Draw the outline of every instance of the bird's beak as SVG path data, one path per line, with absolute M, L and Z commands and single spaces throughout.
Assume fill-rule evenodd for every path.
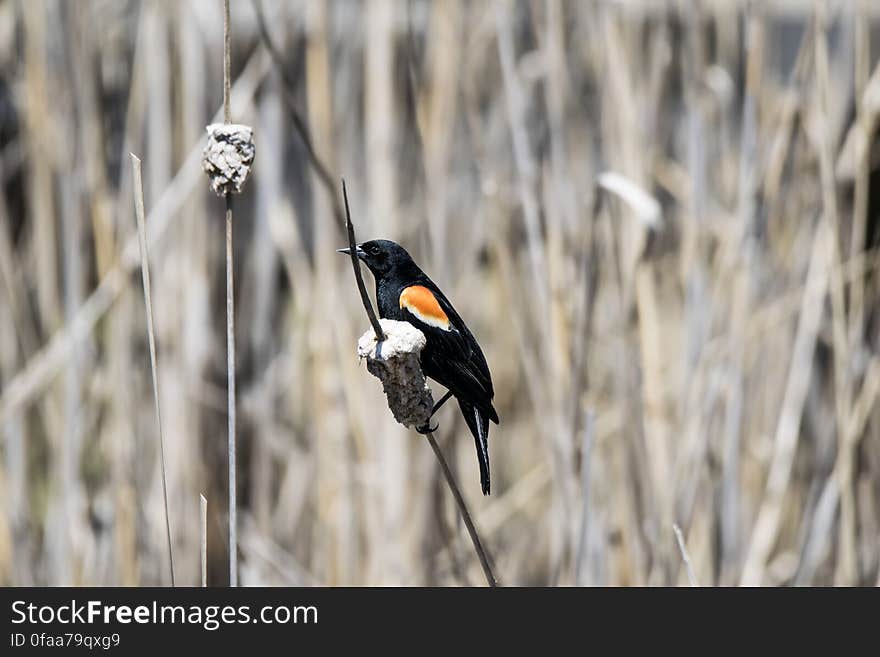
M 363 260 L 366 258 L 366 252 L 361 249 L 359 245 L 356 248 L 355 254 L 358 259 Z M 346 254 L 346 255 L 350 254 L 350 248 L 345 248 L 341 249 L 337 249 L 336 252 L 339 253 Z

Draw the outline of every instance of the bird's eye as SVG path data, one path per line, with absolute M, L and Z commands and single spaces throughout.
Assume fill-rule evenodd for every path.
M 375 256 L 379 255 L 381 250 L 378 246 L 374 245 L 370 248 L 370 253 Z

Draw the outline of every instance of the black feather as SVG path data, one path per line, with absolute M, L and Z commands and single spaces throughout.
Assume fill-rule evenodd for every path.
M 490 471 L 488 451 L 488 431 L 489 425 L 487 417 L 478 409 L 469 403 L 459 398 L 458 402 L 464 418 L 475 440 L 477 454 L 480 472 L 481 486 L 484 495 L 490 495 Z

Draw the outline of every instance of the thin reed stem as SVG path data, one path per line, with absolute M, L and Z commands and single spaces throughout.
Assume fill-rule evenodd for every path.
M 229 526 L 228 530 L 230 586 L 237 587 L 236 484 L 236 418 L 234 308 L 233 241 L 232 224 L 233 220 L 232 207 L 232 195 L 227 193 L 226 200 L 226 289 L 227 339 L 228 434 Z
M 680 553 L 685 566 L 689 582 L 692 587 L 697 587 L 699 585 L 692 567 L 690 558 L 684 539 L 682 532 L 677 523 L 673 523 L 672 527 L 674 532 Z
M 231 123 L 231 104 L 230 100 L 231 92 L 231 31 L 230 8 L 229 0 L 224 0 L 224 91 L 223 96 L 224 118 L 224 123 Z
M 574 577 L 576 585 L 582 585 L 582 574 L 587 550 L 589 526 L 590 498 L 590 470 L 595 430 L 594 412 L 591 408 L 585 411 L 585 417 L 582 441 L 581 487 L 582 493 L 582 503 L 579 538 L 577 546 Z
M 201 587 L 207 587 L 207 501 L 203 494 L 200 494 L 200 561 Z
M 159 436 L 161 474 L 170 574 L 172 587 L 175 586 L 175 576 L 168 499 L 163 425 L 161 418 L 157 360 L 149 268 L 148 246 L 147 242 L 141 166 L 141 160 L 132 153 L 133 183 L 135 210 L 138 228 L 144 296 L 145 302 L 155 411 Z
M 290 112 L 290 120 L 305 149 L 310 163 L 329 198 L 338 227 L 342 226 L 344 219 L 342 209 L 335 191 L 334 178 L 327 163 L 322 160 L 316 150 L 305 119 L 297 104 L 296 98 L 297 88 L 297 80 L 293 78 L 284 65 L 284 58 L 269 34 L 268 28 L 260 0 L 252 0 L 257 22 L 257 26 L 264 45 L 281 77 L 283 97 L 287 104 Z
M 492 570 L 488 557 L 460 490 L 447 462 L 434 437 L 432 432 L 427 432 L 426 437 L 434 452 L 449 487 L 455 499 L 479 560 L 489 586 L 494 588 L 500 586 Z
M 356 251 L 356 240 L 349 205 L 345 180 L 342 179 L 343 194 L 345 206 L 347 235 L 349 243 L 349 253 L 353 268 L 357 285 L 364 307 L 377 339 L 378 343 L 385 339 L 384 333 L 369 299 L 361 273 Z

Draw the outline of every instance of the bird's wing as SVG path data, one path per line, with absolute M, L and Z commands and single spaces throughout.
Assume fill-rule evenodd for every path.
M 457 396 L 465 396 L 475 405 L 487 411 L 492 419 L 497 422 L 497 416 L 490 405 L 494 392 L 487 363 L 478 343 L 450 302 L 434 283 L 427 278 L 403 289 L 400 296 L 400 308 L 409 313 L 410 321 L 420 329 L 428 338 L 431 348 L 424 356 L 428 360 L 426 369 L 429 374 L 451 390 Z

